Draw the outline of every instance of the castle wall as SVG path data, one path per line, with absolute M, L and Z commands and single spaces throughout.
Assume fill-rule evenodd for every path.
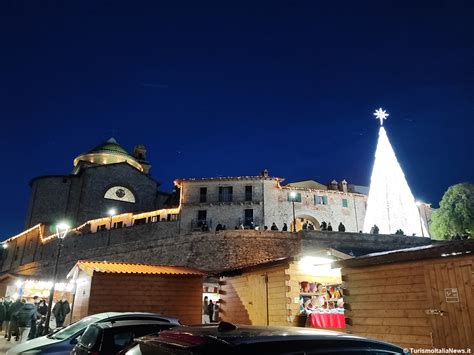
M 77 197 L 71 196 L 69 193 L 73 186 L 77 189 L 80 182 L 77 177 L 59 176 L 46 176 L 33 180 L 31 187 L 31 192 L 27 216 L 25 223 L 25 229 L 29 228 L 39 223 L 53 223 L 58 220 L 62 219 L 68 215 L 68 205 L 72 205 L 77 204 Z
M 96 233 L 69 235 L 65 238 L 59 264 L 59 277 L 63 279 L 78 260 L 101 260 L 186 266 L 209 270 L 222 270 L 260 262 L 267 259 L 282 258 L 323 248 L 334 248 L 345 252 L 349 250 L 360 253 L 376 252 L 429 244 L 430 239 L 401 236 L 370 235 L 355 233 L 321 232 L 304 232 L 296 234 L 284 232 L 245 230 L 230 230 L 218 232 L 178 234 L 178 221 L 169 222 L 151 223 L 127 228 L 107 230 Z M 12 264 L 11 254 L 1 261 L 1 272 L 47 279 L 52 279 L 57 248 L 58 239 L 53 239 L 38 247 L 35 255 L 31 256 L 31 250 L 25 249 L 25 241 L 33 236 L 20 236 L 8 245 L 9 250 L 19 249 L 19 253 L 23 253 L 23 263 L 18 259 Z

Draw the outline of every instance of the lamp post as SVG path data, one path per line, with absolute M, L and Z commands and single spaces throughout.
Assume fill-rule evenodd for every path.
M 295 200 L 297 195 L 295 191 L 291 191 L 293 192 L 290 192 L 290 197 L 292 202 L 293 220 L 293 232 L 296 233 L 296 225 L 295 208 Z
M 109 230 L 108 235 L 107 246 L 111 245 L 110 244 L 110 240 L 112 225 L 112 220 L 114 215 L 115 217 L 116 213 L 116 209 L 112 208 L 110 209 L 109 209 L 107 213 L 110 217 L 109 224 Z
M 61 224 L 56 225 L 56 229 L 58 241 L 58 247 L 55 264 L 54 271 L 54 276 L 52 286 L 50 291 L 46 321 L 45 330 L 45 334 L 49 334 L 49 325 L 51 316 L 52 306 L 53 301 L 56 282 L 57 281 L 58 267 L 59 260 L 62 247 L 63 240 L 66 236 L 70 228 L 67 224 L 63 223 L 59 223 Z

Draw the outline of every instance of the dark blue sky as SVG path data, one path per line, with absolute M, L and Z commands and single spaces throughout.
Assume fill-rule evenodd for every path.
M 368 185 L 379 125 L 371 113 L 381 105 L 391 114 L 385 126 L 415 197 L 437 204 L 449 185 L 474 179 L 473 149 L 474 43 L 473 1 L 188 1 L 5 1 L 0 4 L 0 145 L 3 160 L 0 178 L 3 194 L 0 217 L 0 239 L 22 230 L 29 194 L 28 180 L 39 175 L 70 173 L 74 156 L 113 136 L 128 150 L 138 143 L 146 144 L 153 175 L 167 191 L 176 177 L 189 177 L 254 175 L 264 168 L 288 181 L 313 178 L 322 182 L 345 179 L 352 183 Z

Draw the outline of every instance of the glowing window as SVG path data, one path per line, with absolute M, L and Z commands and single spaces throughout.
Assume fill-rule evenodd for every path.
M 121 186 L 115 186 L 110 188 L 105 192 L 104 199 L 108 199 L 122 201 L 131 203 L 135 203 L 136 201 L 135 197 L 132 191 L 131 192 L 128 188 Z

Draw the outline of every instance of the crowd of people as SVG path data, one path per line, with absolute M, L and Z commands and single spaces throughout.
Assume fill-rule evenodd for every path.
M 48 310 L 48 305 L 45 299 L 41 299 L 37 296 L 33 297 L 32 301 L 28 301 L 24 298 L 19 298 L 14 301 L 8 296 L 0 299 L 0 332 L 4 330 L 4 336 L 9 342 L 13 336 L 15 341 L 24 342 L 42 335 L 47 331 L 45 323 Z M 65 321 L 67 314 L 70 313 L 70 307 L 67 299 L 63 296 L 60 300 L 55 303 L 52 310 L 56 323 L 56 327 L 62 327 Z
M 248 229 L 261 230 L 268 231 L 266 230 L 279 231 L 280 229 L 274 221 L 270 227 L 270 228 L 266 225 L 262 228 L 261 226 L 257 226 L 252 222 L 248 225 L 241 224 L 234 227 L 235 230 L 242 229 L 240 230 Z M 302 230 L 305 231 L 317 230 L 314 224 L 309 221 L 305 221 L 301 218 L 302 226 Z M 322 221 L 319 227 L 319 231 L 333 231 L 333 228 L 330 222 Z M 217 233 L 220 231 L 227 230 L 226 226 L 220 223 L 216 225 L 215 232 Z M 210 227 L 204 221 L 201 225 L 201 231 L 206 232 L 210 231 Z M 338 232 L 346 232 L 346 227 L 341 221 L 338 226 Z M 289 229 L 287 223 L 283 223 L 281 231 L 288 231 Z

